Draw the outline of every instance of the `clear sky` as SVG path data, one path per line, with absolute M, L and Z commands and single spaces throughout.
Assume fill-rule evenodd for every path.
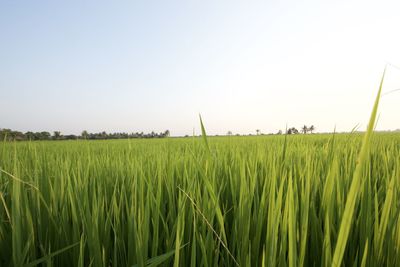
M 201 113 L 209 134 L 242 133 L 255 133 L 256 128 L 265 133 L 274 132 L 289 126 L 315 125 L 318 131 L 332 131 L 336 124 L 337 131 L 349 131 L 358 123 L 365 129 L 385 63 L 400 65 L 400 1 L 174 1 L 0 1 L 0 127 L 24 131 L 59 130 L 63 133 L 79 133 L 85 129 L 89 131 L 162 131 L 169 128 L 172 135 L 199 133 L 198 113 Z M 400 91 L 382 97 L 378 129 L 400 129 Z M 384 92 L 400 88 L 400 70 L 390 66 L 384 86 Z

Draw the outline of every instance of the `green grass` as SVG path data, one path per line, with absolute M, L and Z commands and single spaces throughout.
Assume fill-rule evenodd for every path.
M 368 138 L 368 151 L 360 164 L 359 158 L 363 135 L 354 134 L 280 136 L 189 138 L 152 140 L 79 141 L 0 143 L 0 266 L 17 266 L 41 264 L 45 266 L 191 266 L 328 266 L 334 265 L 353 266 L 400 266 L 400 134 L 376 134 Z M 359 178 L 346 238 L 340 235 L 353 182 Z

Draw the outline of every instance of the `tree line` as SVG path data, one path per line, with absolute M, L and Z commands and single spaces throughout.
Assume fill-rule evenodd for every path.
M 294 127 L 287 128 L 285 134 L 298 134 L 302 133 L 304 134 L 311 133 L 315 130 L 315 126 L 313 125 L 309 126 L 304 125 L 304 126 L 300 128 L 300 130 Z M 265 135 L 263 134 L 262 134 L 260 129 L 256 129 L 256 135 Z M 283 134 L 282 130 L 280 130 L 275 134 L 279 135 Z M 232 133 L 230 130 L 227 135 L 232 135 Z
M 0 141 L 6 140 L 7 141 L 22 141 L 33 140 L 31 141 L 40 140 L 71 140 L 84 139 L 93 140 L 116 139 L 141 138 L 164 138 L 170 136 L 170 132 L 169 130 L 159 133 L 152 131 L 151 133 L 137 132 L 130 133 L 122 132 L 108 133 L 104 131 L 97 133 L 90 133 L 85 130 L 79 135 L 75 135 L 71 134 L 67 135 L 63 135 L 60 131 L 54 131 L 52 135 L 50 132 L 45 131 L 37 132 L 33 132 L 29 131 L 24 133 L 19 131 L 15 131 L 10 129 L 0 129 Z
M 315 131 L 315 127 L 316 126 L 312 125 L 309 127 L 305 125 L 300 129 L 300 131 L 298 130 L 294 127 L 292 127 L 286 130 L 286 134 L 299 134 L 300 132 L 304 134 L 307 134 L 308 132 L 313 133 L 314 129 Z
M 291 127 L 287 129 L 286 128 L 285 134 L 298 134 L 302 133 L 304 134 L 311 133 L 315 130 L 315 126 L 313 125 L 312 125 L 309 127 L 305 125 L 299 130 L 295 127 Z M 262 133 L 260 129 L 256 129 L 256 135 L 264 135 L 266 134 Z M 226 135 L 228 136 L 232 136 L 233 135 L 232 131 L 228 131 Z M 281 135 L 283 134 L 282 130 L 280 130 L 275 134 L 277 135 Z M 272 133 L 270 133 L 266 135 L 275 135 Z M 240 134 L 235 134 L 236 136 L 240 136 Z M 249 136 L 250 136 L 254 135 L 250 133 Z M 243 134 L 246 135 L 248 134 Z

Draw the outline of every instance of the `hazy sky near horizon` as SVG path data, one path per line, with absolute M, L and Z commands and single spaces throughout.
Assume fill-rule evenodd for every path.
M 173 135 L 199 133 L 198 113 L 202 116 L 209 134 L 223 134 L 230 130 L 234 133 L 276 132 L 289 126 L 315 125 L 318 131 L 349 131 L 358 123 L 365 129 L 386 61 L 400 66 L 400 1 L 288 1 L 0 1 L 0 128 L 10 128 L 22 131 L 59 130 L 64 133 L 79 133 L 85 129 L 92 132 L 103 131 L 162 131 L 168 128 Z M 382 96 L 378 129 L 400 129 L 400 91 Z M 400 88 L 400 70 L 389 66 L 383 92 Z

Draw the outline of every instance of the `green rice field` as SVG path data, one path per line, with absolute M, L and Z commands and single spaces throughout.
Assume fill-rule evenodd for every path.
M 204 139 L 198 137 L 149 140 L 9 142 L 0 142 L 0 266 L 255 266 L 400 266 L 400 134 L 373 134 L 363 146 L 363 134 L 322 134 L 287 136 L 211 137 Z M 361 158 L 362 146 L 368 148 Z

